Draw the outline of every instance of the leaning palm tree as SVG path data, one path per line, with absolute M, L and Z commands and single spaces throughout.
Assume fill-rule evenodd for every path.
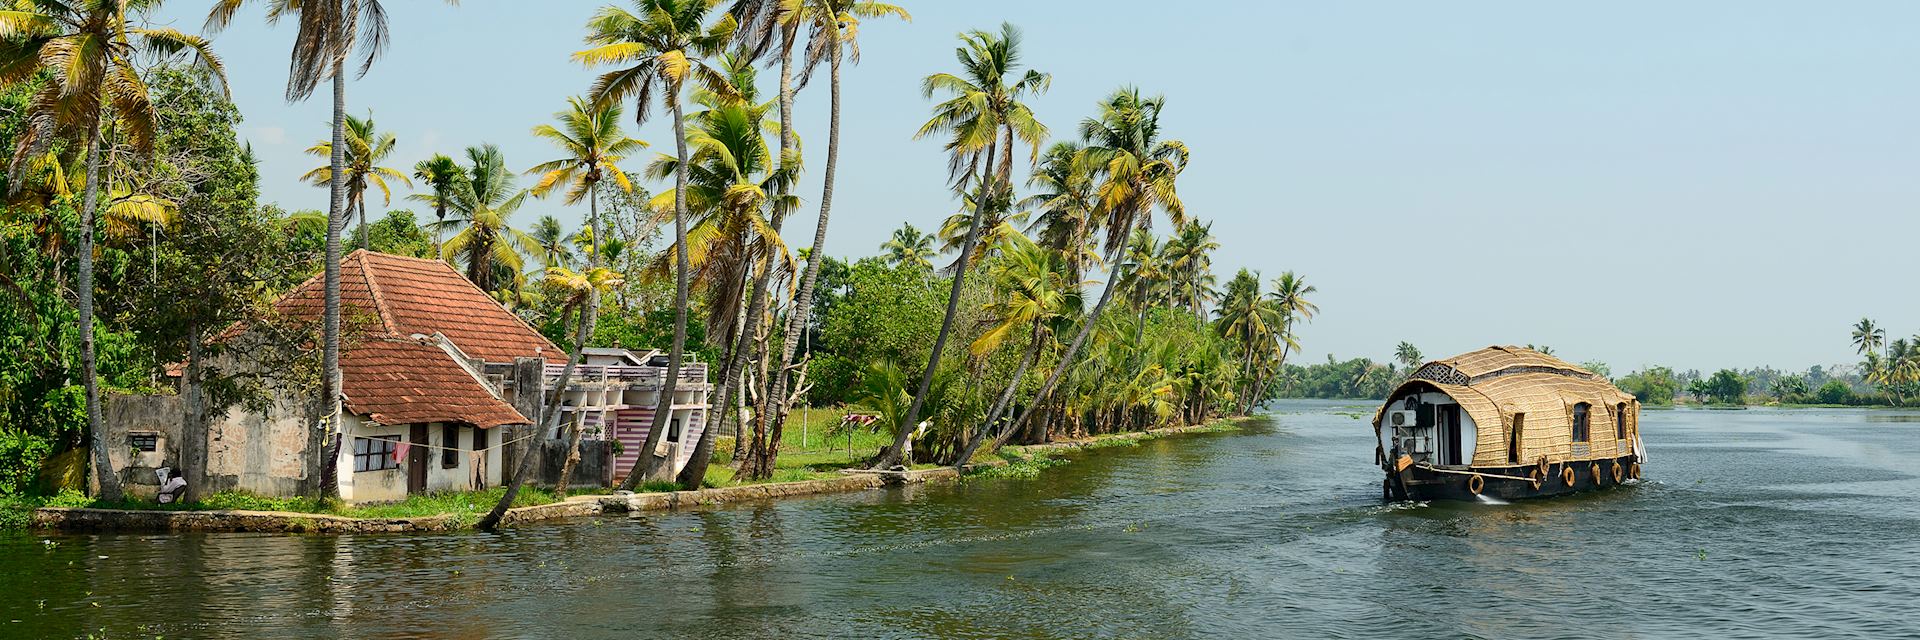
M 349 58 L 359 58 L 359 74 L 363 76 L 389 44 L 387 13 L 380 0 L 338 0 L 322 2 L 303 0 L 265 0 L 269 24 L 291 15 L 300 23 L 292 51 L 286 99 L 296 103 L 310 97 L 322 78 L 330 78 L 332 95 L 331 175 L 326 247 L 323 274 L 322 371 L 320 388 L 326 427 L 312 431 L 307 441 L 311 478 L 316 478 L 315 491 L 323 500 L 337 500 L 339 496 L 336 473 L 340 438 L 327 436 L 336 428 L 339 409 L 340 283 L 340 231 L 346 220 L 345 139 L 346 102 L 345 91 Z M 215 0 L 204 27 L 211 34 L 224 29 L 248 0 Z M 446 0 L 452 6 L 459 0 Z
M 1021 34 L 1012 24 L 1003 24 L 999 34 L 976 30 L 962 35 L 956 55 L 963 68 L 962 74 L 935 73 L 923 79 L 923 94 L 928 97 L 943 91 L 953 96 L 935 106 L 933 116 L 916 132 L 916 138 L 939 134 L 949 135 L 943 149 L 949 154 L 949 171 L 956 179 L 956 190 L 963 194 L 977 167 L 980 177 L 975 202 L 995 201 L 1001 191 L 1012 191 L 1006 183 L 1016 138 L 1030 145 L 1037 159 L 1039 147 L 1049 132 L 1022 100 L 1047 90 L 1051 76 L 1031 69 L 1019 75 Z M 954 276 L 945 313 L 907 419 L 909 424 L 917 424 L 957 313 L 967 271 L 979 237 L 985 211 L 975 212 L 954 267 Z M 910 430 L 905 430 L 873 460 L 875 469 L 897 465 Z M 996 164 L 996 153 L 1006 153 Z
M 391 205 L 391 189 L 387 180 L 394 180 L 411 187 L 412 183 L 406 174 L 392 168 L 381 166 L 391 155 L 398 140 L 392 133 L 378 131 L 370 113 L 367 118 L 359 118 L 349 115 L 346 119 L 346 149 L 344 166 L 348 208 L 344 213 L 349 218 L 358 215 L 361 249 L 370 249 L 370 228 L 366 220 L 365 195 L 370 185 L 379 189 L 383 195 L 383 205 Z M 316 185 L 331 185 L 333 170 L 330 164 L 313 169 L 303 175 L 302 179 Z M 307 153 L 320 157 L 332 158 L 332 141 L 321 141 L 308 149 Z
M 718 54 L 730 39 L 735 26 L 734 18 L 726 16 L 710 29 L 704 23 L 718 0 L 633 0 L 633 13 L 615 6 L 603 6 L 587 23 L 589 48 L 572 54 L 573 59 L 590 67 L 612 65 L 621 67 L 598 76 L 591 90 L 591 100 L 600 106 L 634 99 L 637 122 L 646 120 L 656 91 L 672 115 L 678 168 L 675 174 L 675 206 L 676 275 L 674 332 L 665 380 L 659 392 L 654 416 L 669 417 L 685 350 L 690 259 L 687 252 L 687 215 L 688 143 L 681 91 L 688 79 L 699 79 L 709 86 L 724 87 L 727 82 L 703 59 Z M 659 457 L 648 454 L 640 457 L 641 468 L 623 481 L 621 488 L 631 490 L 643 477 L 658 477 Z M 647 435 L 643 452 L 655 451 L 669 420 L 655 419 Z
M 746 5 L 776 2 L 787 9 L 768 12 L 777 17 L 786 12 L 792 29 L 784 39 L 784 47 L 791 47 L 794 32 L 804 26 L 809 32 L 806 66 L 802 79 L 824 61 L 829 67 L 829 136 L 820 207 L 810 251 L 814 255 L 823 255 L 832 202 L 840 140 L 841 70 L 843 60 L 859 61 L 858 30 L 862 20 L 893 16 L 910 21 L 910 15 L 898 6 L 872 0 L 742 0 Z M 781 440 L 780 435 L 791 400 L 787 391 L 794 368 L 792 362 L 802 329 L 808 325 L 820 261 L 808 261 L 788 317 L 779 359 L 757 410 L 748 477 L 763 478 L 771 477 Z M 798 158 L 797 147 L 790 144 L 791 93 L 786 90 L 786 63 L 782 63 L 782 158 Z
M 953 463 L 957 468 L 965 465 L 1009 407 L 1026 372 L 1051 340 L 1053 332 L 1071 312 L 1077 313 L 1080 295 L 1079 283 L 1072 280 L 1071 269 L 1064 256 L 1015 233 L 1004 241 L 1005 247 L 989 272 L 1004 295 L 984 308 L 994 323 L 969 346 L 972 356 L 979 358 L 991 354 L 1015 332 L 1025 327 L 1029 332 L 1027 347 L 1008 384 L 991 407 L 979 428 L 968 433 L 963 449 Z M 1007 431 L 996 441 L 1003 441 Z
M 45 154 L 59 138 L 68 138 L 86 159 L 86 176 L 81 205 L 77 257 L 78 328 L 92 466 L 103 498 L 118 500 L 123 488 L 109 462 L 106 438 L 99 421 L 99 396 L 93 326 L 94 231 L 96 211 L 103 190 L 101 141 L 103 124 L 113 119 L 136 151 L 151 153 L 158 115 L 150 99 L 137 59 L 142 53 L 169 56 L 193 52 L 195 64 L 207 68 L 225 90 L 224 70 L 204 39 L 167 28 L 130 27 L 129 17 L 142 18 L 160 6 L 160 0 L 74 0 L 65 2 L 16 2 L 0 14 L 0 83 L 13 84 L 44 73 L 48 81 L 29 102 L 26 126 L 17 144 L 12 184 L 19 184 L 17 169 L 28 159 Z
M 623 275 L 605 268 L 594 267 L 580 273 L 563 267 L 551 267 L 546 270 L 544 283 L 549 291 L 560 292 L 563 296 L 561 313 L 563 320 L 568 313 L 580 313 L 580 335 L 590 335 L 590 319 L 585 317 L 598 293 L 616 289 L 625 283 Z M 580 459 L 579 446 L 582 434 L 582 420 L 576 418 L 568 422 L 566 454 L 555 489 L 555 495 L 565 496 L 572 473 Z M 585 343 L 576 339 L 576 351 Z M 564 383 L 557 388 L 565 389 Z
M 1853 326 L 1852 341 L 1858 353 L 1864 355 L 1881 350 L 1885 343 L 1886 337 L 1885 330 L 1881 328 L 1872 320 L 1868 318 L 1863 318 Z
M 1155 208 L 1161 210 L 1177 225 L 1185 221 L 1183 205 L 1177 194 L 1176 179 L 1187 164 L 1189 151 L 1183 142 L 1160 139 L 1159 119 L 1164 105 L 1164 98 L 1142 98 L 1136 89 L 1128 88 L 1116 92 L 1101 105 L 1100 116 L 1083 121 L 1080 127 L 1088 162 L 1097 168 L 1098 179 L 1096 216 L 1102 219 L 1110 265 L 1117 262 L 1135 228 L 1145 226 Z M 1105 287 L 1088 317 L 1058 362 L 1071 363 L 1095 326 L 1117 287 Z M 1033 407 L 1046 401 L 1070 366 L 1057 366 L 1035 395 Z M 1018 430 L 1035 414 L 1031 407 L 1010 428 Z
M 510 219 L 527 200 L 528 192 L 516 188 L 514 174 L 506 168 L 504 158 L 494 145 L 487 144 L 466 150 L 471 165 L 448 201 L 450 217 L 427 225 L 437 235 L 447 231 L 456 231 L 441 248 L 441 257 L 451 262 L 464 263 L 468 279 L 485 292 L 495 292 L 499 274 L 503 270 L 510 276 L 523 272 L 524 255 L 539 255 L 543 252 L 538 242 L 532 235 L 511 226 Z
M 550 288 L 566 292 L 567 299 L 561 313 L 578 312 L 572 353 L 553 388 L 564 390 L 570 385 L 575 368 L 586 358 L 587 327 L 584 306 L 594 291 L 618 287 L 625 281 L 621 274 L 602 268 L 579 273 L 564 269 L 550 269 L 545 279 Z M 531 471 L 538 449 L 529 446 L 508 480 L 503 495 L 490 512 L 478 522 L 477 527 L 489 531 L 495 530 L 514 501 L 520 488 Z M 568 452 L 556 490 L 564 495 L 573 468 L 578 460 L 578 447 L 581 434 L 579 424 L 576 420 L 569 427 Z M 548 433 L 554 429 L 561 414 L 560 407 L 567 393 L 555 392 L 550 398 L 544 412 L 545 424 L 534 433 Z
M 885 254 L 886 260 L 896 268 L 909 267 L 922 270 L 932 270 L 930 257 L 935 255 L 932 244 L 933 236 L 923 233 L 908 222 L 900 228 L 894 231 L 891 238 L 880 246 L 881 251 Z

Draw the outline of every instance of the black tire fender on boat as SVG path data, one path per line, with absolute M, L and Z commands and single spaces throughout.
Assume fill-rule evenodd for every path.
M 1467 483 L 1467 488 L 1470 493 L 1474 495 L 1480 495 L 1484 489 L 1485 481 L 1483 476 L 1477 475 L 1469 476 Z
M 1611 474 L 1615 484 L 1620 484 L 1624 479 L 1624 470 L 1622 465 L 1617 461 L 1612 463 Z
M 1570 464 L 1563 467 L 1560 477 L 1564 485 L 1568 487 L 1574 486 L 1576 479 L 1576 473 Z

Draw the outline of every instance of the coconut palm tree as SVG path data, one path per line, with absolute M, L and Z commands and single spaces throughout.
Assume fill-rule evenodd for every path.
M 1885 331 L 1869 318 L 1863 318 L 1853 326 L 1852 341 L 1858 353 L 1864 355 L 1881 350 L 1886 341 Z
M 561 313 L 577 312 L 575 336 L 569 358 L 553 388 L 565 389 L 570 385 L 574 371 L 585 358 L 588 330 L 584 307 L 595 292 L 620 287 L 625 281 L 621 274 L 602 268 L 579 273 L 562 268 L 548 270 L 545 282 L 550 289 L 565 292 L 566 299 Z M 513 503 L 527 475 L 531 473 L 537 449 L 529 448 L 508 480 L 503 495 L 490 512 L 479 521 L 477 528 L 489 531 L 494 530 Z M 573 469 L 578 460 L 578 447 L 581 434 L 579 424 L 576 420 L 569 426 L 568 453 L 555 490 L 564 495 Z M 547 423 L 534 433 L 548 433 L 554 429 L 561 413 L 560 406 L 567 393 L 553 393 L 543 414 Z
M 1277 305 L 1265 299 L 1260 292 L 1261 282 L 1258 272 L 1241 269 L 1228 284 L 1220 307 L 1216 309 L 1218 319 L 1214 326 L 1217 332 L 1237 344 L 1240 349 L 1240 368 L 1243 412 L 1251 410 L 1251 405 L 1259 401 L 1254 392 L 1269 355 L 1273 352 L 1285 322 Z
M 74 0 L 66 2 L 18 2 L 0 13 L 0 33 L 7 41 L 0 49 L 0 83 L 11 84 L 44 73 L 48 81 L 29 102 L 25 131 L 21 133 L 13 165 L 18 170 L 24 160 L 45 154 L 59 138 L 72 139 L 87 164 L 80 214 L 76 283 L 82 374 L 93 469 L 103 498 L 118 500 L 123 488 L 108 459 L 106 438 L 100 424 L 96 353 L 92 328 L 95 219 L 104 181 L 101 174 L 105 154 L 101 153 L 103 125 L 111 119 L 133 149 L 141 153 L 151 153 L 157 115 L 135 59 L 143 53 L 169 57 L 185 53 L 193 54 L 193 64 L 207 68 L 224 89 L 224 70 L 205 39 L 168 28 L 132 27 L 128 18 L 141 19 L 160 6 L 160 0 Z M 16 170 L 10 183 L 20 184 Z
M 830 216 L 840 140 L 841 70 L 843 61 L 859 62 L 858 32 L 863 20 L 890 17 L 911 20 L 907 11 L 895 5 L 869 0 L 743 0 L 743 4 L 759 4 L 771 1 L 787 8 L 792 31 L 774 29 L 789 34 L 783 37 L 782 90 L 781 104 L 782 158 L 798 159 L 798 147 L 791 144 L 791 93 L 787 89 L 787 65 L 785 61 L 798 29 L 803 25 L 809 32 L 803 81 L 823 62 L 829 67 L 829 136 L 820 207 L 811 248 L 812 255 L 823 255 Z M 769 379 L 767 391 L 761 395 L 759 409 L 755 415 L 755 433 L 746 476 L 761 479 L 771 476 L 778 453 L 781 432 L 790 402 L 787 392 L 800 332 L 810 320 L 814 286 L 819 272 L 819 261 L 809 261 L 793 298 L 794 310 L 789 314 L 782 342 L 782 356 Z M 781 11 L 772 11 L 774 24 L 778 24 Z
M 1420 350 L 1409 342 L 1401 341 L 1397 346 L 1395 352 L 1395 357 L 1398 362 L 1406 367 L 1410 371 L 1424 362 L 1422 354 Z
M 963 68 L 962 74 L 937 73 L 927 76 L 922 83 L 923 94 L 929 98 L 942 91 L 952 96 L 934 107 L 934 115 L 915 134 L 916 139 L 941 133 L 949 136 L 944 146 L 958 193 L 964 194 L 976 168 L 979 172 L 979 187 L 974 202 L 1010 200 L 1011 187 L 1005 184 L 1016 139 L 1030 145 L 1037 160 L 1040 145 L 1049 133 L 1023 101 L 1048 89 L 1051 76 L 1031 69 L 1020 74 L 1021 34 L 1012 24 L 1003 24 L 998 34 L 977 30 L 962 35 L 956 54 Z M 947 307 L 912 406 L 907 413 L 908 424 L 917 424 L 957 313 L 964 282 L 985 217 L 992 210 L 984 207 L 973 216 L 955 264 Z M 909 431 L 904 431 L 873 461 L 876 469 L 898 464 Z M 1004 147 L 1001 164 L 994 160 Z
M 1004 240 L 1005 247 L 991 265 L 989 273 L 1003 297 L 988 304 L 985 310 L 994 323 L 969 346 L 972 356 L 983 358 L 995 351 L 1015 332 L 1024 328 L 1029 332 L 1028 343 L 1009 383 L 999 396 L 978 429 L 968 434 L 964 448 L 953 464 L 957 467 L 965 465 L 1009 406 L 1026 373 L 1046 345 L 1053 331 L 1072 312 L 1077 312 L 1080 291 L 1079 283 L 1071 280 L 1071 271 L 1064 256 L 1033 241 L 1016 232 Z
M 549 291 L 560 292 L 563 297 L 561 312 L 563 319 L 570 313 L 581 314 L 578 321 L 581 325 L 581 335 L 590 335 L 586 325 L 592 321 L 584 317 L 597 293 L 615 289 L 624 284 L 624 275 L 597 266 L 579 273 L 564 267 L 549 267 L 545 273 L 544 284 Z M 582 420 L 569 420 L 567 432 L 567 452 L 555 489 L 556 495 L 565 496 L 572 473 L 580 458 L 579 449 Z M 585 344 L 576 340 L 576 350 Z
M 565 204 L 576 205 L 585 199 L 589 206 L 588 224 L 580 234 L 587 242 L 590 269 L 597 264 L 599 238 L 609 237 L 599 219 L 598 202 L 599 185 L 608 178 L 621 193 L 634 193 L 629 176 L 616 165 L 630 153 L 648 147 L 646 142 L 624 135 L 620 123 L 623 110 L 619 103 L 594 104 L 581 97 L 570 97 L 568 109 L 553 114 L 560 125 L 542 124 L 533 128 L 533 135 L 556 145 L 567 155 L 535 166 L 526 173 L 540 175 L 540 180 L 530 191 L 537 197 L 546 197 L 565 187 Z
M 1211 233 L 1211 223 L 1203 224 L 1198 221 L 1189 221 L 1178 227 L 1168 244 L 1170 274 L 1174 277 L 1172 283 L 1174 302 L 1194 313 L 1196 318 L 1205 319 L 1205 306 L 1216 298 L 1212 288 L 1214 280 L 1211 270 L 1211 253 L 1219 248 L 1219 243 Z
M 928 270 L 932 269 L 930 257 L 935 255 L 932 245 L 934 237 L 923 233 L 909 223 L 904 223 L 902 227 L 894 231 L 890 240 L 879 246 L 886 260 L 896 268 L 907 267 Z
M 621 128 L 622 107 L 618 102 L 595 104 L 579 97 L 570 97 L 568 109 L 553 114 L 562 127 L 545 124 L 537 125 L 532 131 L 535 137 L 548 141 L 561 149 L 566 156 L 536 165 L 527 172 L 540 175 L 540 181 L 530 190 L 534 196 L 544 198 L 563 186 L 566 190 L 564 203 L 574 206 L 584 199 L 589 205 L 587 224 L 581 235 L 590 243 L 585 247 L 587 270 L 599 268 L 601 255 L 599 239 L 606 236 L 599 215 L 598 185 L 608 178 L 623 193 L 633 193 L 633 187 L 626 174 L 616 166 L 628 154 L 646 147 L 646 142 L 626 136 Z M 585 310 L 590 336 L 598 314 L 598 291 L 589 289 Z
M 721 374 L 723 407 L 729 405 L 737 386 L 736 376 L 752 343 L 741 340 L 751 326 L 755 336 L 765 319 L 765 297 L 749 300 L 749 284 L 776 271 L 791 272 L 794 261 L 768 218 L 783 218 L 799 205 L 792 192 L 798 163 L 776 161 L 763 132 L 770 128 L 766 118 L 774 104 L 758 102 L 754 70 L 740 58 L 726 57 L 722 61 L 730 87 L 724 92 L 705 87 L 695 93 L 695 101 L 708 108 L 694 116 L 689 142 L 695 148 L 684 200 L 696 219 L 686 238 L 692 279 L 706 292 L 708 333 L 725 352 Z M 708 429 L 695 444 L 694 461 L 682 470 L 682 483 L 696 486 L 704 476 L 714 437 L 721 429 Z M 647 168 L 648 176 L 662 178 L 680 171 L 675 157 L 663 155 Z M 655 209 L 666 213 L 682 195 L 677 190 L 658 194 L 652 202 Z M 664 258 L 653 270 L 662 274 L 667 267 Z M 745 311 L 745 327 L 738 322 Z
M 430 189 L 430 193 L 409 195 L 408 199 L 426 203 L 435 208 L 436 222 L 445 220 L 448 210 L 448 202 L 458 183 L 465 178 L 465 173 L 454 159 L 443 154 L 436 153 L 429 159 L 420 161 L 415 165 L 413 177 Z M 440 248 L 440 239 L 437 234 L 434 238 L 434 249 L 437 255 Z
M 369 228 L 366 217 L 365 196 L 369 185 L 379 188 L 383 195 L 383 205 L 391 205 L 391 188 L 386 181 L 393 180 L 411 187 L 412 183 L 406 174 L 382 165 L 391 155 L 398 140 L 392 133 L 378 131 L 370 113 L 367 118 L 346 117 L 346 146 L 344 170 L 347 193 L 347 218 L 358 215 L 361 249 L 370 249 Z M 330 185 L 333 171 L 331 164 L 318 167 L 303 175 L 302 179 L 316 185 Z M 307 149 L 308 154 L 331 159 L 333 145 L 330 141 L 322 141 Z
M 1100 254 L 1092 248 L 1093 235 L 1097 230 L 1097 221 L 1093 216 L 1096 199 L 1092 168 L 1085 163 L 1081 145 L 1071 141 L 1056 143 L 1047 149 L 1038 167 L 1029 178 L 1029 185 L 1038 190 L 1019 202 L 1018 207 L 1034 209 L 1039 214 L 1027 229 L 1029 234 L 1037 233 L 1037 242 L 1063 256 L 1071 272 L 1071 280 L 1077 282 L 1086 272 L 1089 265 L 1100 260 Z
M 574 257 L 565 232 L 560 222 L 552 215 L 543 215 L 535 224 L 529 234 L 539 246 L 539 259 L 545 269 L 549 269 L 572 266 Z
M 1185 222 L 1184 207 L 1177 194 L 1176 179 L 1187 163 L 1189 153 L 1185 144 L 1176 140 L 1161 140 L 1159 120 L 1165 103 L 1162 97 L 1143 98 L 1135 88 L 1124 88 L 1111 95 L 1101 106 L 1100 116 L 1082 121 L 1080 130 L 1087 162 L 1096 167 L 1098 204 L 1095 213 L 1105 231 L 1109 265 L 1117 263 L 1136 227 L 1145 227 L 1155 209 L 1163 211 L 1176 226 Z M 1059 360 L 1070 363 L 1077 356 L 1118 287 L 1106 287 L 1084 323 Z M 1069 367 L 1058 366 L 1035 395 L 1035 406 L 1047 400 Z M 1030 407 L 1012 426 L 1017 431 L 1034 414 Z
M 468 148 L 466 153 L 471 164 L 464 179 L 458 182 L 448 201 L 449 218 L 427 225 L 437 235 L 447 231 L 456 232 L 442 245 L 442 259 L 465 265 L 467 278 L 484 291 L 495 292 L 502 270 L 511 278 L 523 272 L 524 256 L 544 254 L 541 245 L 532 235 L 511 226 L 510 220 L 527 199 L 528 191 L 516 188 L 515 174 L 507 169 L 502 154 L 493 144 Z
M 730 39 L 736 25 L 732 16 L 726 16 L 710 29 L 704 23 L 718 0 L 633 0 L 634 12 L 611 5 L 600 8 L 587 23 L 589 48 L 572 54 L 573 59 L 590 67 L 619 66 L 597 78 L 590 92 L 591 101 L 600 105 L 634 100 L 637 123 L 646 121 L 656 92 L 672 115 L 676 146 L 675 199 L 674 213 L 676 265 L 675 326 L 665 381 L 658 395 L 655 416 L 670 416 L 685 349 L 690 260 L 687 251 L 687 189 L 689 152 L 681 90 L 688 79 L 698 79 L 713 87 L 727 86 L 720 73 L 705 63 L 705 58 L 718 54 Z M 630 491 L 641 478 L 657 476 L 658 457 L 642 454 L 640 473 L 630 474 L 621 487 Z M 642 450 L 654 452 L 669 420 L 655 420 Z
M 322 2 L 303 0 L 265 0 L 269 24 L 292 15 L 299 23 L 292 52 L 286 97 L 289 102 L 300 102 L 310 97 L 322 78 L 330 78 L 332 95 L 331 178 L 326 247 L 323 271 L 322 373 L 320 390 L 328 425 L 311 433 L 307 445 L 317 495 L 326 500 L 337 500 L 339 496 L 336 475 L 339 437 L 328 437 L 339 411 L 340 277 L 340 231 L 346 220 L 346 176 L 345 165 L 346 78 L 350 59 L 358 58 L 360 76 L 365 74 L 390 43 L 387 14 L 381 0 L 342 0 Z M 210 34 L 223 30 L 248 0 L 215 0 L 204 27 Z M 457 5 L 457 0 L 447 0 L 448 5 Z

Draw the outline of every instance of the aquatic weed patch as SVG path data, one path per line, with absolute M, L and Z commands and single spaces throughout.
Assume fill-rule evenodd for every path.
M 1047 468 L 1067 464 L 1068 460 L 1044 453 L 1026 456 L 1015 453 L 1002 453 L 1000 457 L 1009 463 L 1004 465 L 978 467 L 961 478 L 966 481 L 994 479 L 1035 479 Z

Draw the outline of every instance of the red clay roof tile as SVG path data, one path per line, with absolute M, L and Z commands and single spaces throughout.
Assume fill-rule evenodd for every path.
M 393 336 L 367 336 L 344 348 L 341 359 L 344 398 L 349 410 L 383 424 L 404 424 L 447 422 L 487 428 L 510 424 L 532 423 L 512 407 L 496 397 L 449 353 L 436 344 L 425 341 Z

